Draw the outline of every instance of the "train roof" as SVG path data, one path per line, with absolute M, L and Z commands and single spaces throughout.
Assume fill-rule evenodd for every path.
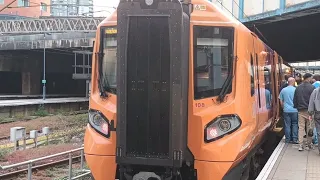
M 193 5 L 193 16 L 191 17 L 191 21 L 196 21 L 198 16 L 199 17 L 204 17 L 208 20 L 206 21 L 211 21 L 221 23 L 227 23 L 241 29 L 242 31 L 246 31 L 253 34 L 255 36 L 267 47 L 269 51 L 274 51 L 274 50 L 261 40 L 257 34 L 253 32 L 244 25 L 236 18 L 234 17 L 232 13 L 228 12 L 227 10 L 223 10 L 216 4 L 207 0 L 190 0 Z M 110 16 L 106 18 L 100 23 L 99 28 L 100 26 L 111 25 L 115 25 L 117 20 L 117 11 L 115 10 Z
M 203 9 L 199 11 L 198 15 L 202 16 L 206 16 L 210 17 L 211 14 L 213 18 L 213 19 L 217 20 L 221 22 L 227 22 L 230 24 L 237 25 L 241 25 L 247 29 L 249 31 L 251 31 L 241 24 L 241 22 L 234 17 L 233 16 L 231 13 L 228 13 L 220 8 L 215 4 L 206 0 L 191 0 L 191 2 L 193 5 L 193 9 L 197 9 L 197 7 L 202 6 L 200 7 L 205 7 L 205 10 L 203 10 Z M 112 24 L 114 24 L 117 20 L 117 11 L 115 10 L 110 16 L 106 18 L 101 22 L 99 26 L 102 25 L 106 25 L 110 23 L 111 20 Z M 217 14 L 218 12 L 218 16 Z

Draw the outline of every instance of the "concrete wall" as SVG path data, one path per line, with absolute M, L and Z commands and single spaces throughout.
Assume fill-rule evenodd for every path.
M 33 94 L 40 94 L 40 80 L 41 64 L 40 59 L 35 59 L 24 56 L 19 57 L 15 56 L 5 55 L 1 54 L 3 55 L 0 55 L 0 72 L 2 75 L 7 74 L 5 73 L 1 73 L 2 72 L 13 72 L 20 73 L 21 78 L 21 82 L 14 82 L 17 83 L 22 83 L 20 87 L 21 87 L 21 92 L 26 95 Z M 12 91 L 12 93 L 16 93 L 18 87 L 11 87 Z M 8 83 L 2 82 L 3 86 L 10 86 Z M 10 92 L 10 88 L 5 91 L 7 92 L 1 91 L 2 93 L 6 93 Z M 7 78 L 11 78 L 12 74 L 7 76 Z
M 312 1 L 310 0 L 286 0 L 286 5 L 287 7 L 301 3 L 307 2 L 308 1 Z
M 34 6 L 32 7 L 24 7 L 18 8 L 22 2 L 22 0 L 18 0 L 9 6 L 12 7 L 16 7 L 14 8 L 8 8 L 2 11 L 0 14 L 4 14 L 15 15 L 30 17 L 49 16 L 50 16 L 50 0 L 29 0 L 29 6 Z M 12 0 L 2 0 L 4 1 L 0 1 L 0 10 L 8 4 L 12 2 Z M 42 3 L 44 3 L 48 5 L 47 7 L 47 11 L 42 11 L 40 5 Z
M 34 51 L 26 56 L 18 56 L 20 55 L 15 56 L 10 54 L 6 54 L 0 55 L 0 72 L 32 72 L 37 71 L 40 73 L 43 68 L 43 51 Z M 65 73 L 72 74 L 74 70 L 73 66 L 74 64 L 74 55 L 71 53 L 67 54 L 59 54 L 59 51 L 47 51 L 46 54 L 46 73 Z M 24 51 L 20 51 L 18 50 L 13 52 L 20 54 L 27 53 Z
M 259 14 L 275 10 L 280 8 L 280 0 L 244 0 L 244 11 L 247 16 L 250 16 Z
M 233 16 L 237 18 L 239 17 L 239 0 L 212 0 L 212 2 L 222 9 L 226 11 L 226 12 L 230 14 L 232 13 Z
M 40 68 L 41 67 L 39 64 L 40 61 L 36 59 L 34 59 L 24 56 L 18 57 L 20 56 L 16 56 L 9 54 L 0 54 L 0 71 L 1 71 L 20 72 L 28 70 L 35 70 Z
M 0 94 L 15 93 L 21 93 L 25 95 L 40 94 L 42 93 L 42 88 L 41 80 L 43 76 L 43 50 L 30 50 L 0 51 L 0 79 L 2 79 L 2 87 L 4 86 L 9 87 L 0 89 Z M 70 52 L 66 54 L 67 50 L 53 50 L 47 49 L 46 54 L 46 71 L 47 89 L 47 93 L 54 94 L 85 94 L 85 80 L 73 80 L 72 75 L 74 70 L 73 66 L 74 62 L 74 54 Z M 12 79 L 15 84 L 21 84 L 21 85 L 12 86 L 12 82 L 8 79 Z M 19 74 L 21 78 L 12 78 Z

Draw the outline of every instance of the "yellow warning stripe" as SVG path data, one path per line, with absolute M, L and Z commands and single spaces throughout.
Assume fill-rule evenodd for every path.
M 54 137 L 66 135 L 71 131 L 67 131 L 67 133 L 64 129 L 62 132 L 63 133 L 58 132 L 54 134 L 49 135 L 49 140 Z M 10 143 L 6 144 L 0 145 L 0 149 L 9 148 L 10 148 L 14 147 L 14 143 Z M 40 142 L 46 141 L 46 136 L 39 136 L 37 139 L 38 144 Z M 26 145 L 34 144 L 34 140 L 33 139 L 30 139 L 26 140 Z M 74 130 L 73 129 L 73 133 L 75 131 L 81 131 L 85 129 L 83 128 L 78 128 Z M 19 142 L 19 146 L 23 146 L 23 140 L 20 140 Z
M 14 147 L 14 143 L 8 143 L 10 144 L 6 144 L 0 145 L 0 149 L 9 148 L 10 148 Z M 41 136 L 37 138 L 38 142 L 38 143 L 47 139 L 46 138 L 45 136 Z M 30 139 L 26 140 L 26 145 L 34 144 L 34 140 L 33 139 Z M 19 142 L 19 146 L 23 146 L 23 140 L 20 140 Z

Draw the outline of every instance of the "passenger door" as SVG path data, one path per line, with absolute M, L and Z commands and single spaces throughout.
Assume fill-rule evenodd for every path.
M 253 87 L 251 88 L 254 88 L 253 92 L 251 92 L 251 96 L 255 97 L 254 98 L 253 106 L 253 118 L 257 119 L 256 120 L 256 128 L 258 131 L 260 124 L 259 117 L 261 105 L 260 90 L 259 71 L 258 66 L 259 68 L 257 49 L 256 37 L 252 34 L 252 38 L 253 46 L 252 52 L 250 56 L 250 61 L 253 73 L 252 82 L 251 81 Z

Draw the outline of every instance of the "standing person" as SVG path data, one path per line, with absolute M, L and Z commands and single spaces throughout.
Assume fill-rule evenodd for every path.
M 295 79 L 296 81 L 295 86 L 296 86 L 300 85 L 302 81 L 301 77 L 301 73 L 296 73 L 295 75 Z
M 317 135 L 320 135 L 320 88 L 316 88 L 312 93 L 310 97 L 309 105 L 308 110 L 309 114 L 314 116 L 313 120 L 315 124 L 316 132 Z M 318 146 L 318 151 L 320 155 L 320 146 Z M 311 115 L 309 118 L 310 120 L 312 119 Z
M 280 93 L 282 89 L 288 86 L 288 80 L 290 77 L 290 76 L 286 74 L 285 76 L 284 74 L 284 79 L 285 79 L 282 83 L 282 84 L 280 88 Z
M 317 74 L 313 76 L 313 86 L 316 88 L 320 87 L 320 75 L 318 74 Z M 315 126 L 313 134 L 314 134 L 313 138 L 313 142 L 317 147 L 318 143 L 318 137 L 317 133 L 318 135 L 316 128 L 316 122 L 314 122 L 315 124 Z M 310 103 L 309 104 L 310 106 Z
M 318 88 L 320 85 L 320 75 L 319 74 L 315 74 L 313 77 L 314 80 L 313 85 L 314 86 L 316 87 L 314 88 Z
M 308 107 L 311 94 L 315 88 L 314 87 L 311 83 L 312 78 L 312 74 L 308 73 L 305 73 L 303 77 L 304 81 L 296 88 L 294 95 L 294 106 L 298 111 L 298 115 L 299 135 L 299 151 L 303 151 L 304 150 L 303 141 L 303 137 L 305 133 L 305 127 L 307 127 L 308 128 L 307 133 L 307 149 L 312 148 L 313 148 L 312 141 L 313 131 L 313 124 L 309 118 Z M 309 133 L 310 131 L 310 127 L 311 129 L 311 133 Z
M 288 80 L 288 86 L 282 89 L 279 96 L 280 101 L 281 105 L 283 108 L 284 126 L 285 130 L 286 143 L 290 143 L 292 139 L 292 143 L 297 144 L 298 144 L 298 111 L 294 106 L 293 100 L 296 87 L 294 87 L 295 83 L 295 79 L 291 77 Z

